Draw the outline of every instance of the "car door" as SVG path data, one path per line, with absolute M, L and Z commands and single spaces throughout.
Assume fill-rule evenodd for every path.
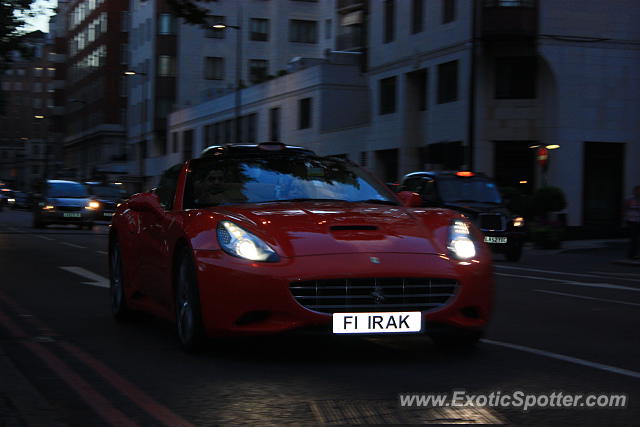
M 157 188 L 153 190 L 153 197 L 158 204 L 157 209 L 140 212 L 140 227 L 139 242 L 140 246 L 141 280 L 140 287 L 144 295 L 163 308 L 171 305 L 172 296 L 167 295 L 166 289 L 170 288 L 171 280 L 172 261 L 169 243 L 169 229 L 177 219 L 172 209 L 172 205 L 181 165 L 177 165 L 164 172 Z

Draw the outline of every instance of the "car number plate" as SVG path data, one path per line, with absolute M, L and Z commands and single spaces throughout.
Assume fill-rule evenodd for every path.
M 63 213 L 63 217 L 68 217 L 77 218 L 81 217 L 81 213 L 70 213 L 66 212 L 68 213 Z
M 105 212 L 103 215 L 106 217 L 111 217 L 115 214 L 112 212 Z
M 493 243 L 506 244 L 508 240 L 507 237 L 499 237 L 489 236 L 485 236 L 484 238 L 484 242 L 487 243 Z
M 374 313 L 333 313 L 333 334 L 387 333 L 420 332 L 422 329 L 422 316 L 421 312 L 378 312 Z

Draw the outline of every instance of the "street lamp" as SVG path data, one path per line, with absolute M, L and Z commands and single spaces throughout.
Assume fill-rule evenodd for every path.
M 228 25 L 223 23 L 215 23 L 210 25 L 211 28 L 217 31 L 223 31 L 230 28 L 237 30 L 236 53 L 236 83 L 234 117 L 235 115 L 235 142 L 240 142 L 239 139 L 241 127 L 240 119 L 241 113 L 241 86 L 242 82 L 241 78 L 242 62 L 242 33 L 240 25 Z M 242 23 L 242 6 L 238 1 L 238 15 L 237 20 L 238 24 Z

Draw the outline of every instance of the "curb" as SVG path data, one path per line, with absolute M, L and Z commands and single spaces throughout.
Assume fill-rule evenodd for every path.
M 20 427 L 64 427 L 68 425 L 60 421 L 60 416 L 51 406 L 48 402 L 21 373 L 16 366 L 3 349 L 1 342 L 0 345 L 0 387 L 0 399 L 7 401 L 8 405 L 4 408 L 0 407 L 9 413 L 4 415 L 0 412 L 3 416 L 8 415 L 8 424 L 4 424 L 5 420 L 0 417 L 0 425 L 4 425 Z

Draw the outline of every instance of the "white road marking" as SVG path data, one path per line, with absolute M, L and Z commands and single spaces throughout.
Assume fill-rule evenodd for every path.
M 60 269 L 70 272 L 85 278 L 91 280 L 90 282 L 82 282 L 82 284 L 106 288 L 110 288 L 109 279 L 78 266 L 61 266 Z
M 555 295 L 564 296 L 582 299 L 595 300 L 600 301 L 620 304 L 634 306 L 640 306 L 640 303 L 634 303 L 609 299 L 599 298 L 574 294 L 558 292 L 540 289 L 536 289 L 533 291 Z
M 99 250 L 95 252 L 99 254 L 102 255 L 108 255 L 108 252 Z
M 640 278 L 640 274 L 638 273 L 618 272 L 589 272 L 593 274 L 598 274 L 605 275 L 618 278 L 618 276 L 636 277 Z
M 33 236 L 38 238 L 51 241 L 55 239 L 48 237 L 41 235 L 33 234 Z
M 629 287 L 607 283 L 600 283 L 582 282 L 560 279 L 555 279 L 546 277 L 536 276 L 518 275 L 514 274 L 502 273 L 495 273 L 496 276 L 515 277 L 523 278 L 528 279 L 548 281 L 557 282 L 564 284 L 574 285 L 579 286 L 600 288 L 611 289 L 623 290 L 636 291 L 640 291 L 640 288 Z
M 66 242 L 61 242 L 61 244 L 71 247 L 83 249 L 87 248 L 85 246 L 77 245 L 72 243 Z
M 525 352 L 541 356 L 563 361 L 600 370 L 638 379 L 640 379 L 640 372 L 633 371 L 613 366 L 603 364 L 556 353 L 520 345 L 487 339 L 481 339 L 482 342 L 493 345 L 508 348 Z
M 525 271 L 532 272 L 537 272 L 550 274 L 571 276 L 593 278 L 603 278 L 610 279 L 610 276 L 606 276 L 594 274 L 577 273 L 538 269 L 530 268 L 518 267 L 502 265 L 495 265 L 495 268 L 504 269 L 509 269 Z M 633 279 L 629 278 L 615 277 L 619 280 L 629 281 L 636 282 L 640 282 L 640 279 Z

